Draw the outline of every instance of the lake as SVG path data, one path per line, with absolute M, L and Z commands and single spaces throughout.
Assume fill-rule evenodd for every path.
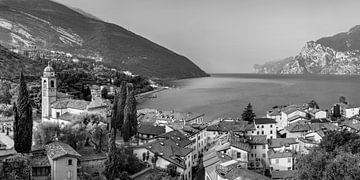
M 345 96 L 347 101 L 352 104 L 360 104 L 360 76 L 322 75 L 273 75 L 251 74 L 215 74 L 210 77 L 178 80 L 170 83 L 176 87 L 157 93 L 157 98 L 149 98 L 139 103 L 138 108 L 149 108 L 187 112 L 205 113 L 207 120 L 230 117 L 234 118 L 241 117 L 241 112 L 250 101 L 253 106 L 255 112 L 258 117 L 266 115 L 266 111 L 277 105 L 307 103 L 313 99 L 319 104 L 320 108 L 329 109 L 334 103 L 338 102 L 340 96 Z

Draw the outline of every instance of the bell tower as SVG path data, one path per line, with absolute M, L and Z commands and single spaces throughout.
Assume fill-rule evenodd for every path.
M 51 66 L 49 60 L 48 66 L 44 69 L 43 74 L 41 85 L 42 89 L 42 118 L 45 119 L 43 118 L 49 119 L 51 115 L 51 109 L 50 107 L 52 103 L 56 101 L 57 85 L 56 81 L 56 77 L 54 69 Z

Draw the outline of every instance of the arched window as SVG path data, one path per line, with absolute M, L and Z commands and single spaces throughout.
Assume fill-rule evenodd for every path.
M 51 84 L 51 88 L 54 88 L 54 81 L 52 79 Z
M 46 83 L 48 81 L 44 80 L 43 83 Z

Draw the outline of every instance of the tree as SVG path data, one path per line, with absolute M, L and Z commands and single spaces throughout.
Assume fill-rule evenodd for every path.
M 91 142 L 95 147 L 95 148 L 98 153 L 102 152 L 107 145 L 106 141 L 109 133 L 108 132 L 107 128 L 105 124 L 95 124 L 91 125 L 88 126 L 91 126 L 89 130 L 90 138 Z
M 319 105 L 318 104 L 315 100 L 311 100 L 308 104 L 310 108 L 317 109 L 319 109 Z
M 132 84 L 128 84 L 127 87 L 127 93 L 126 104 L 124 110 L 124 122 L 122 128 L 122 132 L 123 138 L 125 142 L 129 142 L 130 138 L 136 134 L 137 132 L 137 124 L 136 103 L 135 95 L 133 90 L 133 86 Z
M 314 147 L 309 154 L 299 156 L 296 165 L 297 170 L 295 174 L 296 179 L 308 179 L 312 180 L 319 179 L 357 179 L 360 175 L 360 168 L 357 167 L 360 163 L 360 135 L 346 131 L 330 131 L 323 139 L 319 144 L 318 147 Z
M 101 91 L 101 97 L 105 99 L 106 97 L 107 99 L 108 92 L 107 88 L 104 87 Z
M 3 170 L 5 178 L 5 179 L 10 180 L 30 180 L 31 178 L 31 167 L 30 162 L 28 158 L 20 154 L 16 154 L 18 155 L 11 156 L 3 160 Z
M 118 98 L 117 105 L 116 123 L 115 129 L 121 130 L 122 127 L 124 122 L 124 111 L 126 103 L 127 96 L 127 92 L 126 83 L 127 82 L 123 81 L 120 86 L 120 91 L 117 98 Z
M 4 83 L 1 85 L 0 96 L 0 103 L 8 104 L 12 104 L 11 103 L 12 96 L 10 92 L 11 87 L 9 83 Z
M 48 123 L 42 123 L 38 125 L 37 130 L 35 133 L 35 143 L 38 144 L 44 145 L 49 143 L 53 141 L 60 136 L 61 132 L 61 129 L 59 125 L 58 124 Z
M 63 142 L 70 145 L 70 146 L 76 150 L 78 150 L 82 148 L 85 144 L 85 143 L 88 138 L 88 132 L 87 132 L 85 127 L 81 125 L 77 124 L 74 126 L 65 126 L 65 127 L 61 129 L 61 134 L 59 138 L 59 141 Z
M 247 121 L 250 123 L 253 123 L 254 119 L 256 116 L 253 112 L 252 106 L 250 102 L 244 110 L 242 114 L 242 120 Z
M 339 103 L 342 103 L 347 104 L 346 99 L 346 97 L 342 96 L 340 96 L 339 101 Z
M 19 93 L 17 101 L 17 106 L 15 103 L 14 106 L 14 115 L 15 113 L 14 120 L 14 147 L 17 152 L 22 153 L 31 153 L 32 139 L 33 122 L 32 117 L 32 108 L 30 104 L 29 96 L 26 83 L 22 72 L 20 75 L 20 80 Z

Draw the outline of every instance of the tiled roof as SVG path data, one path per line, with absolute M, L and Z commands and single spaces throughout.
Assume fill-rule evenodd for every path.
M 311 129 L 309 124 L 299 123 L 295 123 L 291 124 L 289 126 L 285 127 L 286 130 L 293 133 L 296 132 L 305 132 L 310 130 Z
M 322 118 L 318 119 L 311 119 L 310 122 L 313 123 L 327 123 L 331 122 L 329 119 L 325 118 Z
M 268 118 L 255 118 L 254 120 L 255 124 L 276 124 L 276 121 L 274 119 Z
M 83 100 L 67 99 L 63 99 L 65 100 L 54 101 L 56 102 L 52 103 L 51 107 L 57 109 L 73 108 L 74 109 L 85 110 L 90 102 Z
M 99 97 L 96 97 L 88 104 L 87 109 L 101 108 L 105 107 L 109 107 L 111 104 L 109 100 L 106 100 Z
M 289 171 L 273 171 L 271 174 L 271 178 L 274 179 L 287 179 L 291 178 L 295 176 L 295 171 L 291 170 L 287 170 Z
M 251 148 L 249 144 L 247 139 L 235 136 L 233 133 L 230 137 L 230 145 L 233 147 L 235 147 L 239 149 L 243 150 L 247 152 L 250 152 Z
M 317 131 L 326 130 L 330 131 L 335 130 L 339 129 L 338 128 L 337 126 L 329 123 L 313 123 L 309 125 L 311 130 L 315 132 Z
M 172 130 L 174 131 L 170 131 L 170 132 L 159 135 L 159 139 L 160 138 L 170 139 L 179 144 L 180 147 L 184 147 L 189 146 L 187 145 L 194 143 L 190 140 L 183 134 L 178 130 Z
M 43 155 L 35 155 L 31 156 L 30 163 L 31 163 L 31 167 L 49 167 L 51 166 L 48 158 L 45 154 L 41 154 Z
M 275 109 L 277 110 L 269 111 L 268 114 L 270 116 L 277 116 L 281 115 L 281 110 Z
M 63 99 L 67 98 L 71 98 L 74 96 L 66 94 L 61 92 L 57 92 L 56 95 L 57 99 Z
M 141 123 L 139 127 L 138 128 L 138 133 L 142 134 L 155 135 L 155 136 L 165 133 L 165 126 L 156 126 L 151 123 Z
M 356 123 L 350 120 L 349 122 L 349 120 L 347 121 L 342 122 L 339 126 L 341 127 L 342 126 L 346 126 L 351 128 L 352 129 L 358 130 L 359 132 L 360 128 L 360 123 Z
M 292 157 L 294 156 L 292 152 L 276 152 L 274 153 L 269 155 L 270 160 L 271 159 L 276 158 L 285 158 Z
M 50 158 L 54 160 L 65 156 L 69 156 L 80 157 L 80 154 L 73 149 L 70 145 L 60 142 L 53 142 L 49 144 L 48 144 L 44 147 L 46 147 L 47 154 Z
M 194 150 L 190 149 L 192 148 L 184 148 L 179 145 L 171 139 L 166 139 L 164 140 L 158 140 L 144 145 L 145 148 L 154 153 L 158 153 L 160 157 L 161 157 L 174 164 L 184 169 L 186 169 L 186 167 L 185 160 L 180 157 L 185 157 Z
M 289 122 L 296 121 L 294 120 L 301 119 L 308 119 L 304 116 L 298 115 L 294 115 L 296 116 L 293 116 L 289 118 L 288 119 Z
M 143 121 L 154 122 L 157 120 L 166 121 L 174 121 L 172 120 L 180 121 L 184 122 L 183 121 L 187 122 L 200 117 L 204 116 L 204 114 L 195 113 L 191 112 L 186 113 L 173 111 L 161 111 L 153 109 L 141 109 L 143 110 L 138 110 L 139 113 L 142 114 L 142 115 L 139 120 L 139 121 Z
M 245 132 L 250 131 L 255 129 L 255 128 L 254 124 L 250 124 L 246 121 L 230 120 L 223 120 L 219 122 L 219 123 L 211 125 L 207 127 L 207 131 L 211 131 L 226 132 L 231 132 L 229 131 L 236 132 Z
M 292 144 L 297 144 L 296 138 L 278 138 L 274 139 L 270 139 L 269 142 L 269 148 L 279 148 L 283 146 L 287 146 L 287 147 L 291 145 Z
M 57 118 L 65 121 L 67 121 L 71 122 L 80 118 L 82 116 L 80 115 L 71 113 L 67 112 L 63 114 L 59 117 Z
M 252 145 L 266 144 L 268 143 L 267 136 L 265 135 L 252 135 L 248 136 L 249 138 L 249 144 Z
M 239 178 L 242 179 L 261 180 L 270 180 L 272 179 L 265 176 L 247 169 L 243 168 L 240 168 L 234 167 L 224 175 L 225 178 L 229 180 L 238 180 Z

